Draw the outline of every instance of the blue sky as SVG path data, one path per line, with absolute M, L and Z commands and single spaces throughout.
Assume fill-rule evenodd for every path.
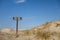
M 15 29 L 17 27 L 15 26 L 16 22 L 12 19 L 14 16 L 20 17 L 20 16 L 24 19 L 20 21 L 19 22 L 19 29 L 30 29 L 37 26 L 45 23 L 48 22 L 56 20 L 60 20 L 60 0 L 0 0 L 0 29 L 3 28 L 11 28 Z

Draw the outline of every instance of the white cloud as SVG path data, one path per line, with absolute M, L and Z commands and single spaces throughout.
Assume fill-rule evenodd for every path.
M 22 3 L 26 1 L 27 0 L 17 0 L 17 3 Z

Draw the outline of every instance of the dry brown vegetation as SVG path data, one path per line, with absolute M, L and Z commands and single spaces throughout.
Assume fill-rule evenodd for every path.
M 7 33 L 7 30 L 5 33 L 5 29 L 4 31 L 2 28 L 3 32 L 1 30 L 0 33 L 0 40 L 60 40 L 60 25 L 60 21 L 55 22 L 57 21 L 53 22 L 50 22 L 44 25 L 43 24 L 41 29 L 41 26 L 39 27 L 34 28 L 30 30 L 19 30 L 19 37 L 16 38 L 15 31 L 16 30 L 11 30 L 10 32 L 10 29 Z M 57 25 L 58 23 L 59 25 Z

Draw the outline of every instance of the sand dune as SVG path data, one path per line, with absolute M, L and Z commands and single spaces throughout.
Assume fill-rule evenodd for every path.
M 32 30 L 19 30 L 18 33 L 19 36 L 16 38 L 16 36 L 15 32 L 16 34 L 15 30 L 9 28 L 5 28 L 0 31 L 0 40 L 60 40 L 60 20 L 57 21 L 49 22 L 45 24 L 41 25 L 31 29 Z

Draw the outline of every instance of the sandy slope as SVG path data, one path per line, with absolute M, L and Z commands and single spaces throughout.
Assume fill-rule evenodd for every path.
M 33 28 L 30 30 L 19 30 L 19 34 L 18 32 L 19 35 L 20 36 L 16 38 L 15 31 L 15 30 L 7 28 L 1 30 L 0 33 L 0 40 L 60 40 L 60 20 L 52 22 L 49 22 L 40 26 L 38 26 L 34 28 Z

